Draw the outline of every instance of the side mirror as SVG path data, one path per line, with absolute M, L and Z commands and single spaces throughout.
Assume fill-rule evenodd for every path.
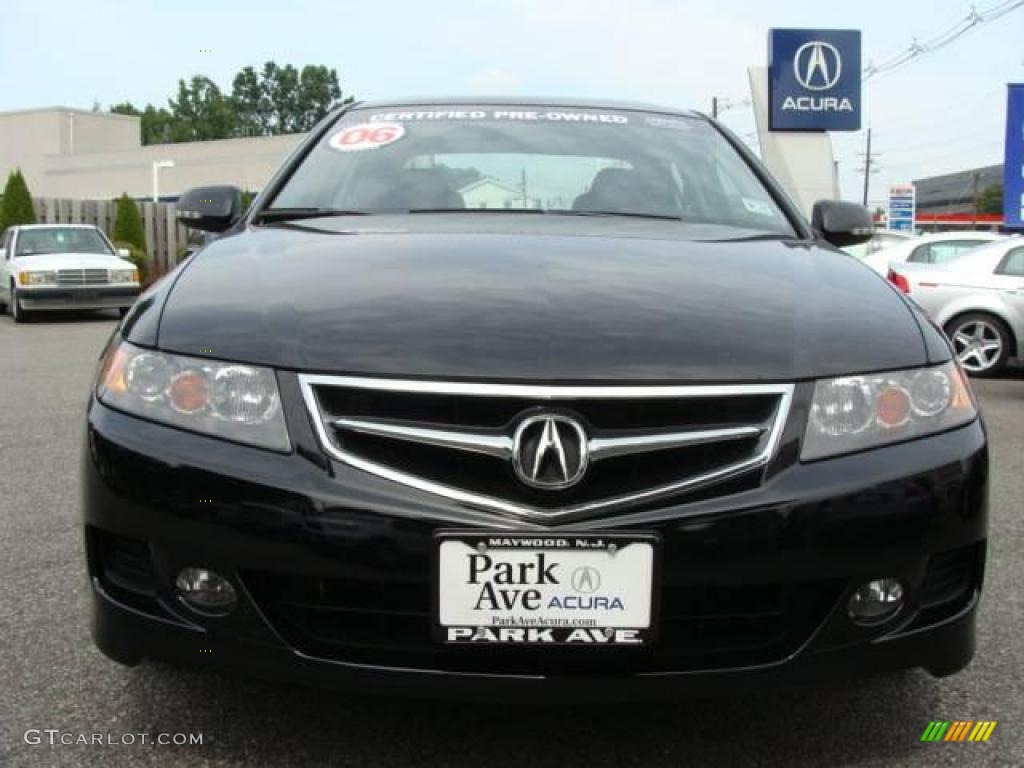
M 123 259 L 130 260 L 131 255 L 131 251 L 126 248 L 117 248 L 117 255 Z
M 176 216 L 185 227 L 211 232 L 222 232 L 229 228 L 241 215 L 242 192 L 235 186 L 210 186 L 190 189 L 181 196 L 177 203 Z
M 812 212 L 812 227 L 828 242 L 836 246 L 841 247 L 863 243 L 869 240 L 874 232 L 873 220 L 870 211 L 864 206 L 843 201 L 829 200 L 820 200 L 814 204 Z

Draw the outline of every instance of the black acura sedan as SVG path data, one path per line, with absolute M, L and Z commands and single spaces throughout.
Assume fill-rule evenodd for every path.
M 318 684 L 454 697 L 637 696 L 695 694 L 827 681 L 921 666 L 938 677 L 961 670 L 972 658 L 987 536 L 987 447 L 975 400 L 942 332 L 882 277 L 836 249 L 871 235 L 867 211 L 835 200 L 819 202 L 808 223 L 743 144 L 719 125 L 698 114 L 632 104 L 532 101 L 354 103 L 331 113 L 302 143 L 245 213 L 232 186 L 191 190 L 179 202 L 179 217 L 193 228 L 222 234 L 141 297 L 104 349 L 89 406 L 83 474 L 85 532 L 96 644 L 125 665 L 156 658 Z

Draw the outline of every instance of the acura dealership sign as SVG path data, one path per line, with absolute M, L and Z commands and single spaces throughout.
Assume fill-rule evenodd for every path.
M 769 33 L 768 57 L 770 112 L 770 129 L 778 131 L 840 131 L 859 130 L 861 126 L 861 32 L 856 30 L 771 29 Z
M 1024 229 L 1024 83 L 1008 85 L 1007 118 L 1004 167 L 1004 220 L 1006 228 L 1017 229 Z

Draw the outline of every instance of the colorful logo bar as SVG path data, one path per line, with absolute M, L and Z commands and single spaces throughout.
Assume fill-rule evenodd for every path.
M 920 739 L 923 742 L 935 742 L 939 741 L 954 742 L 987 742 L 998 721 L 931 721 L 926 728 Z

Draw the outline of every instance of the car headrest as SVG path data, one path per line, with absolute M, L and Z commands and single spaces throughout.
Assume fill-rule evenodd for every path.
M 574 210 L 594 210 L 618 212 L 642 212 L 665 213 L 669 215 L 678 215 L 678 205 L 669 186 L 660 179 L 653 178 L 636 170 L 620 168 L 604 168 L 596 174 L 587 193 L 578 197 L 574 203 Z

